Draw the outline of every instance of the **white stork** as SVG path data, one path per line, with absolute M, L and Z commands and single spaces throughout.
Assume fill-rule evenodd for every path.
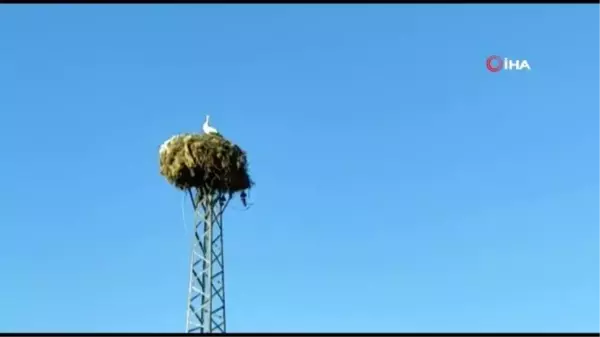
M 206 117 L 205 121 L 203 125 L 203 130 L 205 134 L 218 134 L 218 130 L 213 127 L 209 125 L 209 120 L 210 116 L 208 115 L 206 115 Z

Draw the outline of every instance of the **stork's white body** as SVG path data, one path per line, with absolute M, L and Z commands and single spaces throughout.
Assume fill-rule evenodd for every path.
M 203 130 L 205 134 L 215 134 L 219 132 L 213 127 L 209 125 L 209 118 L 210 118 L 207 114 L 206 119 L 203 125 Z

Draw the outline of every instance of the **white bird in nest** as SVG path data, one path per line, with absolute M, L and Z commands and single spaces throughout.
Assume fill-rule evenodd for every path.
M 217 129 L 209 125 L 209 120 L 210 116 L 206 114 L 206 118 L 202 128 L 205 134 L 218 134 L 218 133 Z

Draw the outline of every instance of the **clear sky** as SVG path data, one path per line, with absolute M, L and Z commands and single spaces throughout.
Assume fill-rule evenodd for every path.
M 346 5 L 212 6 L 190 5 L 38 6 L 0 6 L 0 140 L 4 145 L 0 168 L 0 331 L 127 332 L 169 332 L 184 331 L 190 242 L 182 221 L 182 196 L 159 175 L 158 146 L 174 133 L 200 131 L 205 113 L 211 113 L 213 125 L 248 152 L 251 172 L 257 184 L 250 197 L 254 205 L 246 212 L 238 201 L 225 216 L 228 330 L 234 332 L 398 332 L 599 331 L 599 38 L 598 5 L 507 6 L 495 5 Z M 529 61 L 532 71 L 489 73 L 485 67 L 485 59 L 492 54 Z M 191 210 L 185 210 L 190 229 Z

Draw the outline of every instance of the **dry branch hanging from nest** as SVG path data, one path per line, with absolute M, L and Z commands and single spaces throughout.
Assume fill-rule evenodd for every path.
M 245 195 L 244 191 L 252 187 L 253 183 L 248 173 L 248 165 L 245 152 L 239 147 L 218 134 L 180 134 L 172 137 L 163 144 L 160 149 L 160 173 L 173 185 L 179 189 L 184 190 L 195 188 L 202 193 L 214 192 L 231 195 L 237 192 L 241 192 Z

